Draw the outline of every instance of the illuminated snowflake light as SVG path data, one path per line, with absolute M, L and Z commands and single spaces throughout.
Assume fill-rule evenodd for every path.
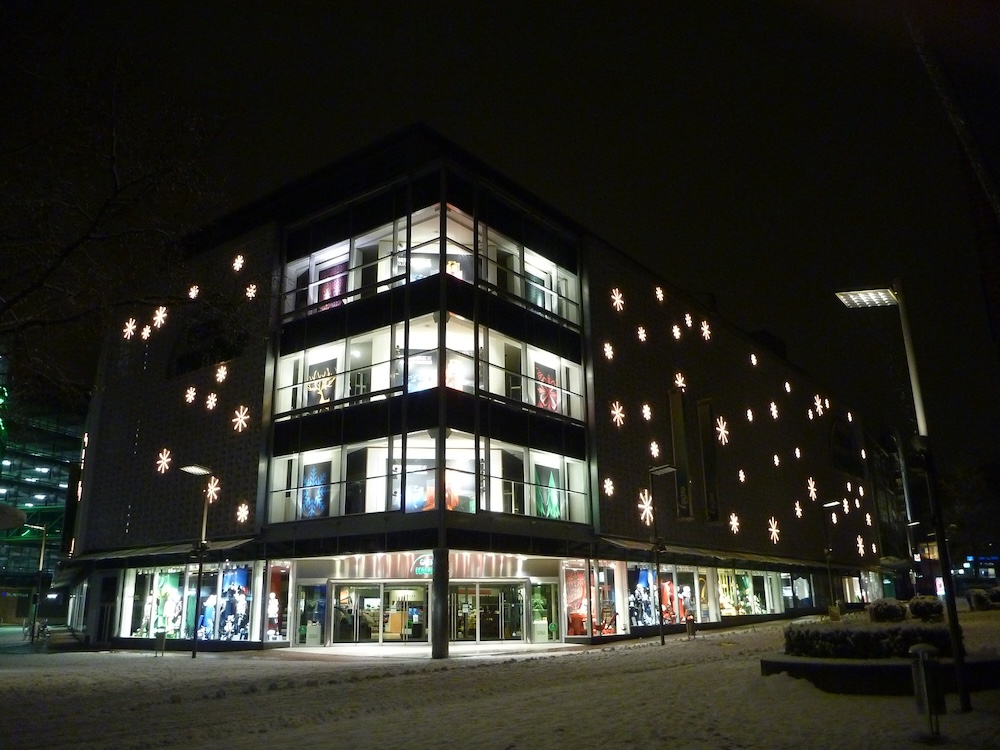
M 190 299 L 196 299 L 200 293 L 200 289 L 198 285 L 193 285 L 189 288 L 188 295 Z
M 156 309 L 153 318 L 153 324 L 157 329 L 163 326 L 167 317 L 167 309 L 165 306 L 161 306 Z
M 867 459 L 866 450 L 862 448 L 860 454 L 862 459 Z
M 158 459 L 156 463 L 157 471 L 162 474 L 166 472 L 169 468 L 169 465 L 172 459 L 168 449 L 164 448 L 158 455 Z
M 778 408 L 775 401 L 770 402 L 769 410 L 771 415 L 774 420 L 778 419 Z
M 807 410 L 808 419 L 810 420 L 810 421 L 814 419 L 814 414 L 812 409 L 811 408 Z
M 655 287 L 655 293 L 656 299 L 660 302 L 664 302 L 664 293 L 662 287 Z
M 864 489 L 862 485 L 859 485 L 857 489 L 858 494 L 860 497 L 864 497 Z
M 657 458 L 660 452 L 659 447 L 656 441 L 652 441 L 650 444 L 650 453 L 653 458 Z
M 738 478 L 741 483 L 745 483 L 746 479 L 746 474 L 744 470 L 740 469 L 738 472 Z
M 218 479 L 214 476 L 212 476 L 209 481 L 206 488 L 206 493 L 209 503 L 211 503 L 218 499 L 219 494 L 221 490 L 221 486 Z
M 606 478 L 603 483 L 603 487 L 605 495 L 609 497 L 613 496 L 614 492 L 614 484 L 611 478 Z
M 639 326 L 637 330 L 637 335 L 640 342 L 645 342 L 647 338 L 646 328 Z
M 193 403 L 196 398 L 197 392 L 195 387 L 188 387 L 185 393 L 185 401 L 188 403 Z
M 753 422 L 754 415 L 752 409 L 747 409 L 746 413 L 746 417 L 748 422 Z
M 801 459 L 801 451 L 799 447 L 795 447 L 794 452 L 796 459 Z
M 776 519 L 772 516 L 768 522 L 768 533 L 772 543 L 777 544 L 779 540 L 780 531 Z
M 823 401 L 819 395 L 814 395 L 814 406 L 817 416 L 822 416 L 824 408 Z
M 246 523 L 249 517 L 249 507 L 247 503 L 243 503 L 237 508 L 236 518 L 239 523 Z
M 850 505 L 847 499 L 845 498 L 842 502 L 842 506 L 844 510 L 845 515 L 849 514 L 850 509 Z
M 877 552 L 877 547 L 875 542 L 871 543 L 871 550 L 873 555 L 878 553 Z
M 851 412 L 849 411 L 848 410 L 846 417 L 847 415 L 847 421 L 850 422 L 848 423 L 853 422 L 853 417 Z
M 773 462 L 775 467 L 778 467 L 780 464 L 780 459 L 778 454 L 774 454 L 773 457 Z
M 682 391 L 686 390 L 686 384 L 685 379 L 682 373 L 679 372 L 675 374 L 674 381 L 674 387 Z
M 865 546 L 864 541 L 861 535 L 858 535 L 856 539 L 859 555 L 863 557 L 865 554 Z
M 644 488 L 639 494 L 639 501 L 638 506 L 640 513 L 640 519 L 645 525 L 650 526 L 653 521 L 653 503 L 651 494 Z
M 784 387 L 786 393 L 791 393 L 791 387 L 790 382 L 786 381 L 785 380 Z
M 831 521 L 835 526 L 838 522 L 838 517 L 836 513 L 837 512 L 831 512 Z
M 851 492 L 852 488 L 852 484 L 849 480 L 847 483 L 846 481 L 846 488 L 848 492 Z
M 865 518 L 867 527 L 868 526 L 872 526 L 872 518 L 870 513 L 866 513 Z
M 750 362 L 752 366 L 756 366 L 758 362 L 756 354 L 752 353 L 750 355 Z
M 738 533 L 739 529 L 739 519 L 736 513 L 731 513 L 729 519 L 729 525 L 731 530 L 734 535 Z
M 620 312 L 623 310 L 625 302 L 623 295 L 617 287 L 611 290 L 611 302 L 612 306 L 616 311 Z
M 706 320 L 701 323 L 701 334 L 704 340 L 708 341 L 711 337 L 711 332 L 709 324 Z
M 672 334 L 676 340 L 680 340 L 681 336 L 681 328 L 677 325 L 672 326 Z
M 151 327 L 148 325 L 144 325 L 141 331 L 141 336 L 143 340 L 148 340 L 151 335 Z
M 611 419 L 619 428 L 624 424 L 625 416 L 624 407 L 616 400 L 611 406 Z
M 650 406 L 647 404 L 643 404 L 641 409 L 643 418 L 647 421 L 650 421 L 652 415 Z
M 605 343 L 603 349 L 606 359 L 611 360 L 613 359 L 614 353 L 612 345 L 609 343 Z
M 795 514 L 797 518 L 802 518 L 803 510 L 800 502 L 796 501 L 794 505 Z
M 236 256 L 233 263 L 233 267 L 234 271 L 240 271 L 244 264 L 244 256 L 240 254 Z
M 234 418 L 231 420 L 234 425 L 234 431 L 241 432 L 248 427 L 249 413 L 248 408 L 242 405 L 237 410 L 236 408 Z
M 817 500 L 817 487 L 815 482 L 813 478 L 809 477 L 807 481 L 807 490 L 809 498 L 814 501 Z
M 247 287 L 245 292 L 246 296 L 249 300 L 253 300 L 257 293 L 257 284 L 251 284 L 247 286 Z
M 216 407 L 218 399 L 217 394 L 211 393 L 207 396 L 206 403 L 206 409 L 212 410 Z
M 859 509 L 860 509 L 861 505 L 860 499 L 859 498 L 855 498 L 855 507 Z
M 220 383 L 224 382 L 226 380 L 228 373 L 228 368 L 224 365 L 220 365 L 217 369 L 215 376 L 216 381 Z
M 133 318 L 129 318 L 125 325 L 123 329 L 123 335 L 125 339 L 130 339 L 135 333 L 137 326 L 136 320 Z
M 693 325 L 693 320 L 692 316 L 688 313 L 689 314 L 685 314 L 684 320 L 685 324 L 690 329 Z
M 725 445 L 729 442 L 729 431 L 726 423 L 723 417 L 719 416 L 716 421 L 716 430 L 718 439 L 721 445 Z
M 824 404 L 827 410 L 828 409 L 830 408 L 830 402 L 828 398 L 827 398 L 825 399 L 824 400 Z

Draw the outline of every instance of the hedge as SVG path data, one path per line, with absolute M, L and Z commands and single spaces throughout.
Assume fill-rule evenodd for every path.
M 844 621 L 838 622 L 821 621 L 789 624 L 785 629 L 785 654 L 821 658 L 853 658 L 858 659 L 909 658 L 909 647 L 919 643 L 925 643 L 935 646 L 943 657 L 951 656 L 951 640 L 945 624 L 916 622 L 894 623 L 872 623 Z

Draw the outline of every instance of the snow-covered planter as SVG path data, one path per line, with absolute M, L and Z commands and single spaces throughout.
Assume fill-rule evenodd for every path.
M 911 599 L 909 603 L 909 609 L 912 616 L 924 621 L 942 618 L 944 610 L 943 604 L 938 597 L 927 595 L 918 595 Z
M 971 609 L 977 611 L 983 611 L 990 610 L 992 606 L 990 593 L 987 590 L 980 588 L 969 589 L 967 593 Z
M 840 622 L 816 621 L 792 623 L 784 629 L 786 655 L 826 658 L 878 659 L 883 658 L 908 658 L 908 648 L 918 643 L 927 643 L 936 647 L 943 656 L 951 656 L 950 636 L 944 624 L 918 622 L 892 623 L 880 623 L 852 620 Z
M 988 593 L 990 601 L 994 605 L 1000 605 L 1000 586 L 996 586 L 989 589 Z
M 905 604 L 893 598 L 877 599 L 866 606 L 872 622 L 900 622 L 906 618 L 907 608 Z

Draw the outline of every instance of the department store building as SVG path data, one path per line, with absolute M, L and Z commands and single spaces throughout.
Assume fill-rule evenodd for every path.
M 652 635 L 659 611 L 669 629 L 691 619 L 705 626 L 824 610 L 831 600 L 856 601 L 881 595 L 879 516 L 863 431 L 848 407 L 789 363 L 629 258 L 548 207 L 439 135 L 416 126 L 235 213 L 192 239 L 182 285 L 164 289 L 164 303 L 130 310 L 107 336 L 87 433 L 73 545 L 71 622 L 94 642 L 139 645 L 163 632 L 170 648 L 247 648 L 427 643 L 434 657 L 447 657 L 450 643 L 594 641 Z

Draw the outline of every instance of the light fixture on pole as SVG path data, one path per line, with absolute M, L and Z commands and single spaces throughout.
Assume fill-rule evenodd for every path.
M 655 494 L 653 487 L 653 477 L 676 472 L 676 467 L 669 464 L 663 464 L 648 467 L 650 501 L 652 508 L 653 560 L 656 585 L 656 600 L 658 631 L 661 645 L 665 645 L 665 638 L 661 597 L 661 588 L 659 578 L 659 554 L 661 546 L 661 541 L 659 537 L 657 523 L 658 511 L 656 507 Z
M 217 487 L 217 483 L 210 482 L 204 493 L 204 498 L 200 538 L 195 545 L 198 561 L 198 568 L 196 581 L 195 596 L 194 629 L 192 643 L 192 658 L 196 658 L 197 654 L 199 626 L 198 622 L 199 616 L 204 559 L 207 546 L 207 522 L 208 506 L 214 499 L 214 492 L 213 487 Z M 181 471 L 197 476 L 204 476 L 211 475 L 212 470 L 197 463 L 181 467 Z M 212 480 L 216 480 L 213 475 Z
M 37 615 L 41 600 L 41 594 L 43 581 L 44 561 L 44 557 L 47 534 L 47 526 L 24 523 L 23 527 L 42 531 L 42 536 L 39 557 L 37 587 L 34 607 L 32 612 L 31 631 L 31 643 L 35 641 L 37 629 Z
M 937 543 L 950 634 L 954 653 L 953 657 L 962 712 L 972 711 L 971 702 L 965 678 L 965 653 L 961 630 L 959 626 L 951 564 L 942 512 L 936 496 L 937 480 L 928 436 L 928 432 L 911 333 L 900 280 L 896 279 L 891 288 L 879 288 L 839 292 L 835 295 L 850 309 L 895 306 L 898 310 L 918 432 L 918 452 L 923 459 L 928 491 L 928 497 Z
M 837 607 L 839 612 L 839 607 L 835 600 L 832 572 L 832 556 L 833 552 L 832 543 L 832 539 L 829 530 L 828 522 L 824 513 L 823 517 L 825 538 L 826 544 L 824 550 L 827 566 L 829 591 L 828 612 L 832 612 L 833 607 Z M 830 501 L 823 504 L 822 508 L 832 508 L 840 505 L 839 501 Z

